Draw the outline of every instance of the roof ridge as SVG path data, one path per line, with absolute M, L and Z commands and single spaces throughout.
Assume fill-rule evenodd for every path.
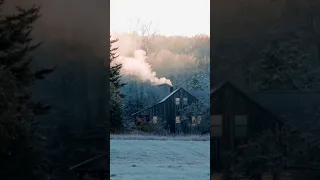
M 192 96 L 198 100 L 198 98 L 193 95 L 188 91 L 181 87 L 178 88 L 173 91 L 168 95 L 160 101 L 157 103 L 149 107 L 139 111 L 132 114 L 130 115 L 133 116 L 143 111 L 153 107 L 164 102 L 170 97 L 174 94 L 179 90 L 181 89 L 185 91 Z
M 167 99 L 180 89 L 184 89 L 181 87 L 178 88 L 174 90 L 169 94 L 157 103 L 158 105 L 158 103 L 162 103 L 163 102 L 167 100 L 165 99 Z

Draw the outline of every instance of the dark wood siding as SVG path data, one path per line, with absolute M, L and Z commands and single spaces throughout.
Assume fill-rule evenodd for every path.
M 211 136 L 211 164 L 214 171 L 218 172 L 223 169 L 224 166 L 227 166 L 226 162 L 228 161 L 228 157 L 227 153 L 231 150 L 235 149 L 239 144 L 246 142 L 247 139 L 256 135 L 266 130 L 270 130 L 276 134 L 282 126 L 282 124 L 275 116 L 264 109 L 258 104 L 245 95 L 244 93 L 230 85 L 227 85 L 222 87 L 218 90 L 211 94 L 211 115 L 222 115 L 222 137 Z M 235 115 L 245 115 L 247 119 L 246 136 L 240 138 L 235 136 Z M 212 131 L 211 134 L 215 134 Z M 278 136 L 277 139 L 281 139 Z
M 175 133 L 176 131 L 176 125 L 175 120 L 176 116 L 180 116 L 181 115 L 179 111 L 185 106 L 183 103 L 183 98 L 187 98 L 188 105 L 189 105 L 197 101 L 197 99 L 195 98 L 183 89 L 181 89 L 172 95 L 163 103 L 166 110 L 167 110 L 165 116 L 166 114 L 166 118 L 165 118 L 168 123 L 171 132 Z M 178 105 L 176 105 L 176 98 L 179 98 L 180 100 L 180 104 Z
M 157 116 L 161 118 L 165 123 L 165 126 L 170 129 L 170 132 L 175 133 L 176 131 L 176 125 L 175 120 L 176 116 L 180 116 L 180 112 L 179 111 L 185 106 L 183 98 L 187 98 L 187 105 L 189 105 L 193 103 L 197 103 L 198 101 L 196 98 L 182 88 L 179 88 L 175 93 L 170 96 L 164 101 L 149 108 L 141 112 L 136 115 L 137 116 L 141 115 L 145 117 L 148 116 L 152 119 L 153 116 Z M 176 98 L 180 98 L 180 104 L 176 106 Z

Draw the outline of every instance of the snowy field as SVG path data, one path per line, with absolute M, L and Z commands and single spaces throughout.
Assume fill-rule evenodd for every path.
M 156 140 L 145 140 L 151 138 L 142 137 L 141 135 L 140 139 L 135 139 L 131 136 L 111 136 L 110 145 L 110 179 L 113 180 L 210 180 L 210 141 L 204 141 L 203 138 L 196 138 L 196 141 L 190 141 L 195 138 L 189 138 L 161 138 L 157 137 Z

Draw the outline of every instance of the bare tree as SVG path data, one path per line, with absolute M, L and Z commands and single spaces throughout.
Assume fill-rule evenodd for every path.
M 131 29 L 131 33 L 141 37 L 141 49 L 145 51 L 147 56 L 150 54 L 151 50 L 151 45 L 158 31 L 153 25 L 152 21 L 145 23 L 141 23 L 140 19 L 136 19 L 134 27 Z

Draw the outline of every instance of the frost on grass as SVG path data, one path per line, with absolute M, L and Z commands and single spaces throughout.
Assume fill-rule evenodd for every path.
M 174 141 L 166 140 L 168 141 L 148 140 L 144 141 L 138 140 L 110 140 L 110 180 L 151 180 L 149 179 L 157 180 L 206 180 L 210 179 L 210 141 Z
M 210 141 L 210 136 L 209 134 L 203 135 L 185 135 L 167 136 L 155 135 L 151 135 L 145 134 L 147 135 L 135 134 L 128 134 L 118 135 L 113 134 L 115 135 L 110 135 L 110 139 L 113 140 L 161 140 L 166 141 L 164 140 L 182 141 Z

